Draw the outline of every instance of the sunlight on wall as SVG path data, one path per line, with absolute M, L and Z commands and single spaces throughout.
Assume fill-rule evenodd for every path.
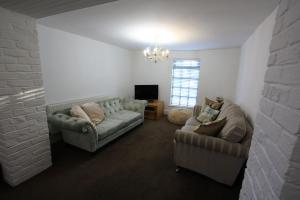
M 0 109 L 4 108 L 6 106 L 3 106 L 9 103 L 9 96 L 3 96 L 1 97 L 0 98 Z
M 17 103 L 30 101 L 36 99 L 44 98 L 45 97 L 45 93 L 44 88 L 35 88 L 37 89 L 32 89 L 20 92 L 14 95 L 1 96 L 0 99 L 0 109 L 3 111 L 10 109 L 10 106 L 13 104 L 17 104 Z
M 37 88 L 39 89 L 34 89 L 19 93 L 20 94 L 15 95 L 17 100 L 29 101 L 35 99 L 40 98 L 45 96 L 45 93 L 44 88 Z
M 137 42 L 148 44 L 158 43 L 162 45 L 166 45 L 170 44 L 177 43 L 184 41 L 188 36 L 188 34 L 183 28 L 173 27 L 165 25 L 159 24 L 138 24 L 127 28 L 123 31 L 126 36 L 127 37 L 131 40 Z

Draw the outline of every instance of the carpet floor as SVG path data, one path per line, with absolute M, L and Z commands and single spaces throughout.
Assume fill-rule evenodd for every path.
M 56 144 L 52 148 L 52 152 L 53 166 L 38 175 L 14 188 L 7 185 L 2 181 L 0 184 L 0 199 L 5 200 L 24 199 L 28 200 L 33 199 L 42 200 L 75 199 L 86 199 L 91 200 L 98 199 L 105 200 L 122 199 L 141 200 L 139 199 L 152 200 L 169 199 L 176 200 L 182 199 L 221 200 L 238 199 L 239 192 L 241 187 L 242 177 L 242 171 L 233 187 L 229 187 L 218 183 L 202 175 L 186 170 L 181 170 L 180 173 L 175 173 L 175 166 L 173 160 L 173 141 L 174 131 L 179 127 L 168 122 L 165 117 L 158 121 L 145 120 L 144 124 L 127 133 L 99 150 L 95 153 L 89 153 L 79 149 L 63 143 Z

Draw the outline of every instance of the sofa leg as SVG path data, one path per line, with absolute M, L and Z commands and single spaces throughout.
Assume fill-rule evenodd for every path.
M 177 166 L 175 170 L 176 173 L 179 173 L 181 169 L 181 167 Z

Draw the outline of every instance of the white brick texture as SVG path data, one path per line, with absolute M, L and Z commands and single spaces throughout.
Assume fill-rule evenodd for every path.
M 240 194 L 240 200 L 259 200 L 272 199 L 289 200 L 300 199 L 300 27 L 300 0 L 280 0 L 278 8 L 276 22 L 273 33 L 273 38 L 270 47 L 270 56 L 268 60 L 268 68 L 266 72 L 264 81 L 265 83 L 260 104 L 254 125 L 254 133 L 250 149 L 245 176 Z
M 46 169 L 52 164 L 51 159 L 49 136 L 46 118 L 44 92 L 40 63 L 37 34 L 35 24 L 35 19 L 9 11 L 0 7 L 0 104 L 0 161 L 1 167 L 5 181 L 13 187 L 19 184 Z

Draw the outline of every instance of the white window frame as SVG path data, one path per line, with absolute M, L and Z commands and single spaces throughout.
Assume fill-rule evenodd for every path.
M 198 103 L 197 102 L 199 91 L 200 73 L 201 63 L 200 59 L 189 59 L 181 58 L 177 58 L 173 60 L 172 66 L 171 85 L 170 96 L 170 100 L 169 105 L 172 107 L 185 107 L 190 108 L 194 106 L 194 105 L 188 105 L 189 98 L 195 98 L 196 100 L 195 104 Z M 188 100 L 186 105 L 180 105 L 180 101 L 179 100 L 179 104 L 172 104 L 172 97 L 176 95 L 171 94 L 173 93 L 173 88 L 174 88 L 173 84 L 174 78 L 174 71 L 175 63 L 178 61 L 182 61 L 180 60 L 185 61 L 183 60 L 192 61 L 196 61 L 200 64 L 196 67 L 199 71 L 198 77 L 199 78 L 195 79 L 190 78 L 189 80 L 197 80 L 197 88 L 193 88 L 189 87 L 184 89 L 196 89 L 197 95 L 196 93 L 196 97 L 191 97 L 187 96 Z M 181 90 L 184 87 L 180 87 Z M 179 96 L 180 98 L 183 96 Z M 183 79 L 185 79 L 184 77 Z

